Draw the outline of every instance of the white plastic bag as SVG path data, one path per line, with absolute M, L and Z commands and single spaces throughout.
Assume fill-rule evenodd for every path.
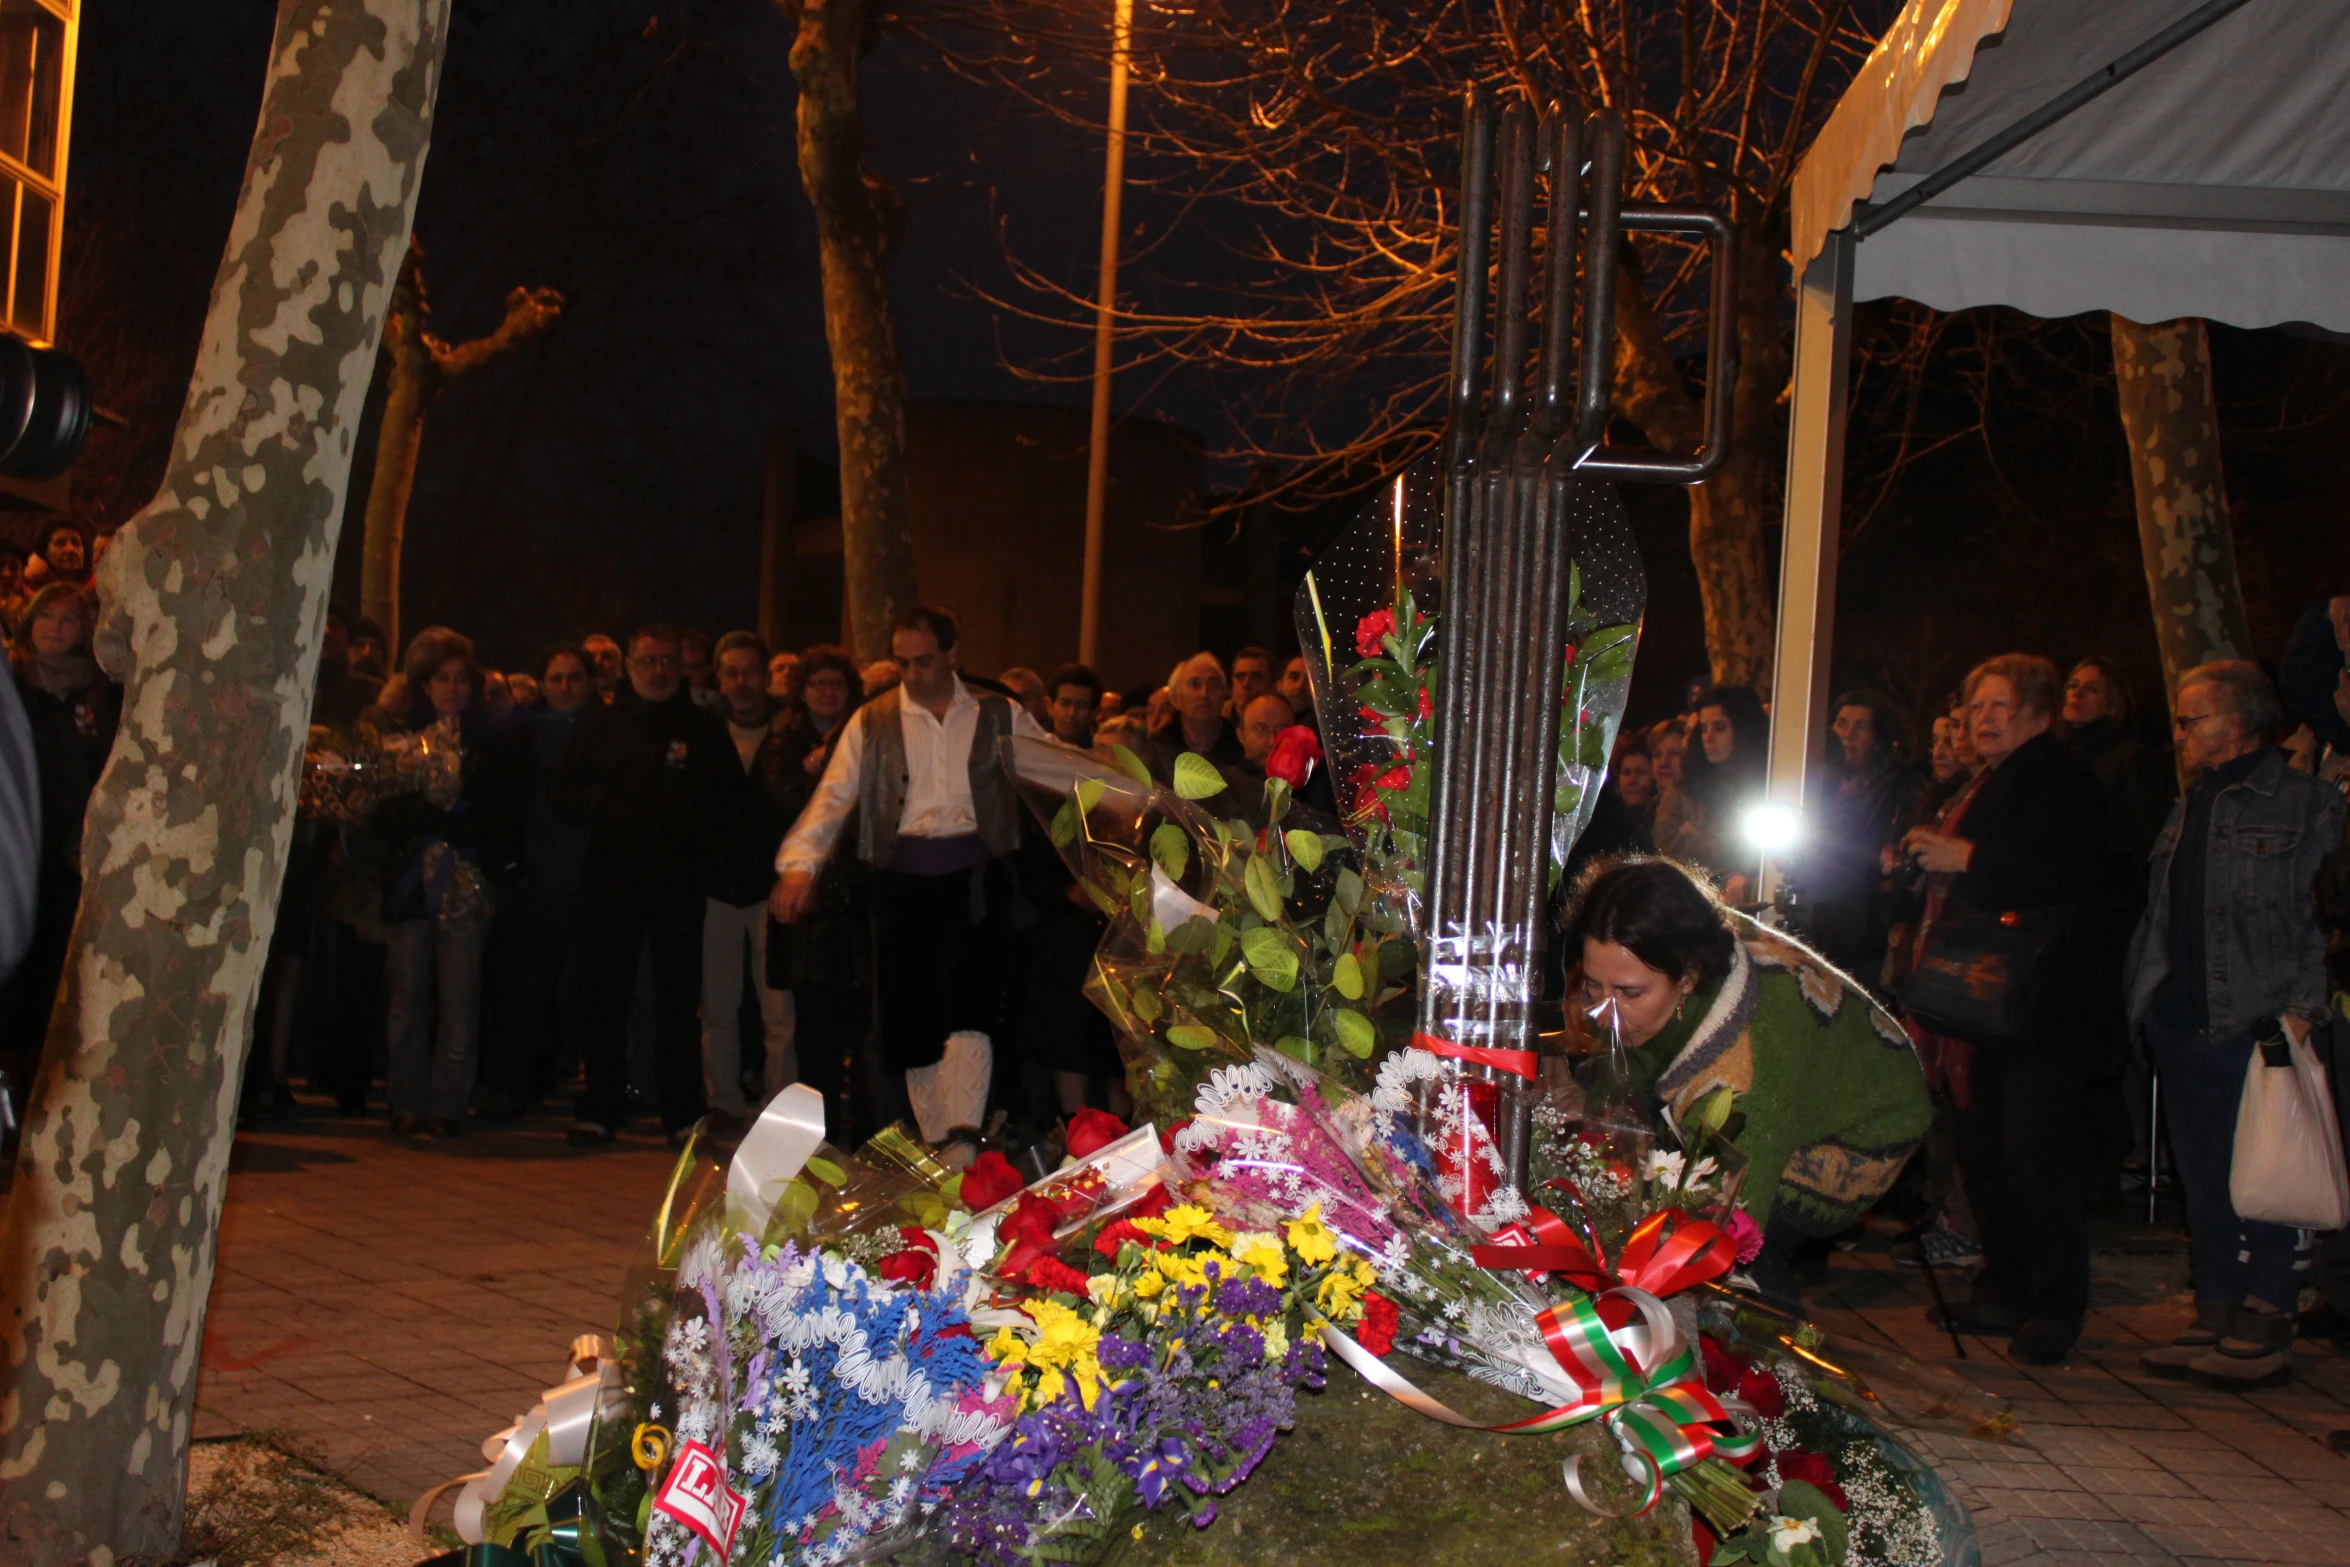
M 2312 1230 L 2333 1231 L 2350 1223 L 2350 1172 L 2346 1172 L 2340 1132 L 2324 1068 L 2306 1038 L 2295 1040 L 2288 1035 L 2286 1064 L 2270 1065 L 2259 1045 L 2252 1050 L 2239 1107 L 2230 1178 L 2231 1201 L 2238 1217 Z

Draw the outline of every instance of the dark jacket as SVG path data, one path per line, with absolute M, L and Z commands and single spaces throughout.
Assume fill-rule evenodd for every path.
M 2295 628 L 2280 667 L 2279 691 L 2291 720 L 2309 725 L 2319 740 L 2337 750 L 2350 754 L 2350 722 L 2345 722 L 2333 699 L 2345 661 L 2334 635 L 2327 603 L 2320 602 L 2303 616 Z
M 768 729 L 745 772 L 746 792 L 712 860 L 707 893 L 712 898 L 740 909 L 765 900 L 775 880 L 775 858 L 782 841 L 812 793 L 816 781 L 801 765 L 811 747 L 812 733 L 803 713 L 795 710 L 788 715 L 771 712 Z
M 46 865 L 79 875 L 83 821 L 87 803 L 109 755 L 119 722 L 123 687 L 97 673 L 93 664 L 89 683 L 63 697 L 51 694 L 26 674 L 17 674 L 17 687 L 33 742 L 39 785 L 43 860 Z
M 2288 1012 L 2315 1020 L 2327 1010 L 2326 937 L 2311 913 L 2310 890 L 2320 861 L 2341 843 L 2346 803 L 2335 789 L 2289 767 L 2282 752 L 2271 747 L 2243 780 L 2225 785 L 2211 802 L 2203 883 L 2204 993 L 2211 1030 L 2224 1036 L 2245 1033 L 2256 1018 Z M 2144 1023 L 2170 966 L 2171 872 L 2189 802 L 2181 800 L 2163 829 L 2150 863 L 2146 910 L 2130 948 L 2128 1000 L 2132 1025 Z
M 558 818 L 548 800 L 548 783 L 589 711 L 602 705 L 591 701 L 568 713 L 545 709 L 529 714 L 517 730 L 520 745 L 526 751 L 527 801 L 524 824 L 524 862 L 526 874 L 535 885 L 548 892 L 577 894 L 583 882 L 591 829 Z
M 2178 794 L 2175 766 L 2167 754 L 2136 736 L 2122 720 L 2109 718 L 2073 728 L 2065 738 L 2096 776 L 2106 807 L 2107 848 L 2126 903 L 2135 911 L 2143 894 L 2146 860 Z
M 1989 914 L 2051 911 L 2064 917 L 2063 933 L 2041 961 L 2031 985 L 2031 1005 L 2019 1042 L 2049 1046 L 2105 1038 L 2096 1027 L 2111 1000 L 2124 933 L 2111 927 L 2104 905 L 2106 828 L 2103 798 L 2092 770 L 2057 735 L 2048 731 L 2025 743 L 1991 770 L 1956 831 L 1974 845 L 1968 868 L 1954 883 L 1953 897 Z
M 695 704 L 683 686 L 670 699 L 658 703 L 644 701 L 625 688 L 610 705 L 590 708 L 559 765 L 547 778 L 548 800 L 558 818 L 591 829 L 585 879 L 589 890 L 703 887 L 712 860 L 749 794 L 741 765 L 721 718 Z
M 1820 951 L 1842 970 L 1864 979 L 1875 978 L 1892 920 L 1892 893 L 1880 859 L 1883 849 L 1899 841 L 1915 809 L 1916 775 L 1881 749 L 1857 767 L 1848 766 L 1839 754 L 1826 765 L 1821 820 L 1802 858 L 1803 889 L 1813 900 L 1812 931 Z
M 318 668 L 310 719 L 311 723 L 344 730 L 354 726 L 362 713 L 377 704 L 384 684 L 379 678 L 352 673 L 343 659 L 322 659 Z

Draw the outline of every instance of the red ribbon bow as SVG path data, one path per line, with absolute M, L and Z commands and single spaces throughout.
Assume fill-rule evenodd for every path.
M 1593 1291 L 1629 1286 L 1663 1298 L 1730 1271 L 1736 1261 L 1735 1246 L 1719 1227 L 1671 1208 L 1650 1214 L 1636 1226 L 1611 1265 L 1554 1213 L 1535 1205 L 1526 1227 L 1513 1225 L 1497 1232 L 1497 1243 L 1472 1247 L 1472 1259 L 1483 1267 L 1561 1274 L 1570 1282 Z
M 1499 1069 L 1530 1081 L 1536 1078 L 1538 1071 L 1538 1057 L 1536 1051 L 1465 1046 L 1429 1034 L 1416 1032 L 1411 1041 L 1412 1045 L 1443 1058 Z

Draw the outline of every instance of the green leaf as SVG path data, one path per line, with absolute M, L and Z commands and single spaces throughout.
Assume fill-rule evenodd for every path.
M 1212 1030 L 1199 1024 L 1183 1024 L 1170 1027 L 1167 1032 L 1168 1041 L 1180 1049 L 1196 1051 L 1212 1048 L 1218 1041 L 1218 1035 Z
M 1106 782 L 1098 777 L 1086 777 L 1078 780 L 1074 787 L 1074 797 L 1080 813 L 1089 814 L 1097 806 L 1106 791 Z
M 1286 814 L 1290 801 L 1290 787 L 1284 778 L 1267 778 L 1265 790 L 1268 822 L 1278 823 Z
M 1147 924 L 1152 921 L 1152 882 L 1146 874 L 1137 874 L 1127 888 L 1129 908 L 1137 922 Z
M 1219 920 L 1213 925 L 1211 945 L 1209 951 L 1209 963 L 1211 968 L 1220 968 L 1230 955 L 1236 937 L 1230 922 Z
M 1079 831 L 1079 816 L 1073 801 L 1064 801 L 1055 815 L 1049 827 L 1050 840 L 1056 848 L 1066 847 L 1076 839 Z
M 803 1179 L 796 1178 L 785 1187 L 779 1198 L 774 1211 L 776 1220 L 792 1231 L 802 1230 L 812 1218 L 818 1205 L 818 1195 L 813 1186 Z
M 1288 992 L 1296 986 L 1299 969 L 1299 961 L 1294 947 L 1280 930 L 1270 927 L 1260 927 L 1246 932 L 1240 938 L 1242 951 L 1251 970 L 1257 977 L 1277 991 Z
M 1361 876 L 1350 868 L 1342 868 L 1338 872 L 1334 896 L 1335 901 L 1350 917 L 1357 913 L 1364 897 L 1365 889 Z
M 1113 744 L 1113 760 L 1122 771 L 1137 782 L 1147 787 L 1152 786 L 1153 780 L 1148 768 L 1130 749 L 1121 744 Z
M 1734 1099 L 1734 1091 L 1725 1083 L 1704 1096 L 1693 1108 L 1693 1118 L 1697 1124 L 1712 1132 L 1719 1132 L 1728 1119 Z
M 1204 917 L 1194 916 L 1165 934 L 1167 950 L 1186 955 L 1201 953 L 1210 948 L 1218 921 L 1212 915 Z
M 1187 869 L 1191 845 L 1189 835 L 1177 824 L 1167 821 L 1155 829 L 1150 838 L 1150 851 L 1153 858 L 1171 880 L 1180 880 Z
M 1187 800 L 1204 800 L 1222 792 L 1227 788 L 1225 779 L 1212 763 L 1196 753 L 1184 752 L 1177 756 L 1173 771 L 1173 783 L 1176 794 Z
M 1310 1040 L 1299 1036 L 1283 1036 L 1275 1046 L 1277 1051 L 1309 1065 L 1313 1064 L 1314 1051 Z
M 1154 955 L 1163 953 L 1166 949 L 1166 934 L 1160 922 L 1154 915 L 1144 920 L 1147 950 Z
M 1849 1544 L 1849 1528 L 1844 1515 L 1825 1494 L 1809 1483 L 1788 1480 L 1781 1486 L 1776 1511 L 1785 1517 L 1814 1520 L 1821 1532 L 1821 1539 L 1811 1548 L 1820 1550 L 1820 1559 L 1835 1567 L 1846 1561 Z
M 835 1188 L 845 1185 L 846 1175 L 840 1166 L 817 1156 L 810 1156 L 804 1166 L 806 1173 Z
M 1279 922 L 1282 911 L 1282 899 L 1279 891 L 1277 874 L 1265 855 L 1252 854 L 1247 862 L 1244 874 L 1245 889 L 1250 902 L 1260 916 L 1269 922 Z
M 1331 1013 L 1339 1044 L 1356 1058 L 1369 1058 L 1376 1041 L 1375 1027 L 1365 1015 L 1352 1009 L 1340 1008 Z
M 1361 1000 L 1365 987 L 1360 963 L 1352 952 L 1340 954 L 1334 966 L 1333 987 L 1348 1000 Z
M 1123 903 L 1120 895 L 1088 877 L 1080 884 L 1105 917 L 1115 918 L 1122 912 Z
M 1133 992 L 1131 998 L 1131 1008 L 1135 1016 L 1146 1026 L 1154 1024 L 1165 1013 L 1163 1004 L 1156 992 L 1138 986 Z
M 1291 829 L 1283 835 L 1293 859 L 1309 874 L 1317 873 L 1323 861 L 1324 845 L 1319 834 L 1303 829 Z

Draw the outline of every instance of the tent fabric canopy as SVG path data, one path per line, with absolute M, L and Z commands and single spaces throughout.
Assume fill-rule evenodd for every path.
M 1944 310 L 2003 303 L 2043 317 L 2109 309 L 2143 322 L 2195 315 L 2248 327 L 2303 322 L 2350 330 L 2350 4 L 2330 0 L 2252 0 L 1952 188 L 1857 244 L 1852 260 L 1852 298 L 1905 297 Z M 1791 245 L 1798 276 L 1863 201 L 1889 201 L 2197 8 L 2199 0 L 1912 0 L 1889 29 L 1821 131 L 1796 174 Z

